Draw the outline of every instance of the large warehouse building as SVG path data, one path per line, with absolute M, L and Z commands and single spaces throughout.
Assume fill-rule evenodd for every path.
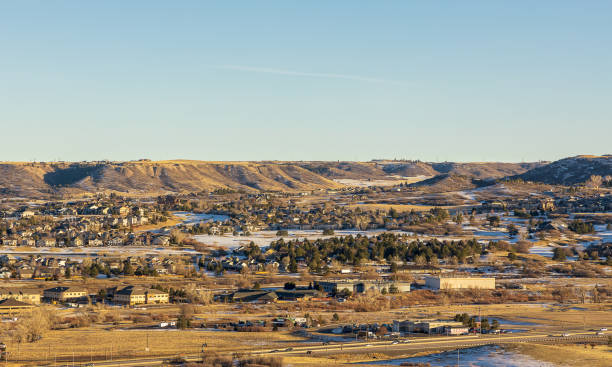
M 495 289 L 495 278 L 475 277 L 426 277 L 426 287 L 434 290 L 455 289 Z

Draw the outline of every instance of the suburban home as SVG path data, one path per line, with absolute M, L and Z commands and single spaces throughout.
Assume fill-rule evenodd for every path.
M 29 218 L 34 216 L 36 214 L 32 211 L 28 210 L 23 210 L 25 211 L 21 212 L 19 216 L 22 218 Z
M 36 242 L 34 239 L 30 238 L 26 238 L 22 239 L 20 244 L 21 246 L 30 247 L 34 247 L 36 243 Z
M 36 244 L 37 247 L 55 247 L 56 245 L 56 239 L 51 237 L 45 237 L 47 238 L 42 238 L 37 241 Z
M 19 277 L 22 279 L 31 279 L 33 276 L 34 272 L 32 269 L 28 268 L 23 268 L 18 270 Z
M 18 245 L 18 241 L 15 239 L 3 239 L 2 242 L 3 245 L 8 246 L 16 246 Z
M 122 207 L 118 208 L 118 212 L 120 216 L 127 216 L 130 212 L 130 208 L 126 206 L 120 206 Z

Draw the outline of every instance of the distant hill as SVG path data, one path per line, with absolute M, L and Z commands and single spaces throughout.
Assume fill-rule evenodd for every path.
M 490 185 L 495 183 L 494 179 L 484 180 L 475 178 L 470 176 L 454 174 L 441 174 L 431 178 L 411 184 L 409 185 L 412 187 L 425 188 L 430 192 L 444 192 L 468 190 Z
M 279 191 L 292 192 L 345 187 L 336 179 L 381 180 L 406 177 L 448 175 L 452 178 L 456 175 L 469 176 L 461 187 L 466 186 L 471 179 L 489 179 L 521 174 L 532 168 L 537 167 L 538 163 L 429 163 L 417 161 L 328 162 L 216 162 L 181 160 L 171 161 L 154 161 L 142 160 L 123 162 L 80 162 L 0 163 L 0 196 L 33 198 L 46 197 L 55 194 L 77 195 L 88 193 L 113 191 L 134 194 L 152 194 L 206 191 L 218 189 L 230 189 L 250 191 Z
M 602 156 L 579 156 L 562 159 L 539 167 L 534 168 L 524 173 L 510 177 L 513 178 L 519 178 L 526 181 L 539 182 L 549 184 L 570 185 L 582 183 L 589 179 L 590 175 L 599 175 L 601 176 L 612 175 L 612 155 L 606 155 Z
M 372 162 L 316 162 L 298 163 L 303 167 L 316 173 L 332 179 L 383 179 L 389 176 L 413 177 L 418 176 L 435 176 L 441 174 L 454 174 L 470 176 L 482 179 L 499 178 L 523 173 L 541 165 L 541 163 L 504 163 L 494 162 L 458 163 L 452 162 L 432 163 L 417 161 L 374 161 Z
M 91 192 L 113 191 L 138 194 L 143 193 L 188 192 L 221 189 L 230 189 L 250 191 L 295 191 L 336 188 L 342 187 L 342 185 L 292 163 L 238 162 L 170 161 L 157 162 L 136 161 L 134 162 L 74 163 L 10 163 L 0 164 L 0 193 L 4 196 L 39 197 L 54 193 L 75 194 Z

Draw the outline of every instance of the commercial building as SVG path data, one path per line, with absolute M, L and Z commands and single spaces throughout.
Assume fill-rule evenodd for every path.
M 27 311 L 31 310 L 34 306 L 28 303 L 22 302 L 12 298 L 8 298 L 10 299 L 5 299 L 0 301 L 0 315 L 5 316 L 11 316 Z
M 382 292 L 397 293 L 410 292 L 411 288 L 411 284 L 409 282 L 405 282 L 379 279 L 381 280 L 349 280 L 327 281 L 319 281 L 314 284 L 322 289 L 321 290 L 329 294 L 337 294 L 346 291 L 350 292 L 351 294 L 364 293 L 370 290 L 376 290 Z
M 18 301 L 27 303 L 32 304 L 40 304 L 41 300 L 41 294 L 39 290 L 35 289 L 24 289 L 6 288 L 2 288 L 0 291 L 0 300 L 13 299 Z
M 437 334 L 456 335 L 467 334 L 470 330 L 463 323 L 452 320 L 422 320 L 410 321 L 412 320 L 401 321 L 393 320 L 393 332 L 414 333 Z
M 169 302 L 169 294 L 165 292 L 155 289 L 148 289 L 137 286 L 128 286 L 114 293 L 113 302 L 127 305 L 150 304 L 164 304 Z
M 426 277 L 426 287 L 434 290 L 455 289 L 495 289 L 495 278 L 477 277 Z
M 59 286 L 53 288 L 47 289 L 43 291 L 43 297 L 50 301 L 58 301 L 62 302 L 69 301 L 76 301 L 87 297 L 87 290 L 80 287 L 75 287 Z

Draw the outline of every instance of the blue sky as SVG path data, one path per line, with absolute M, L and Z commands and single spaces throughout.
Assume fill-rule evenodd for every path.
M 0 1 L 0 160 L 190 159 L 217 160 L 366 160 L 374 158 L 404 158 L 431 161 L 518 161 L 551 160 L 571 155 L 612 153 L 612 1 L 226 1 L 25 1 Z

